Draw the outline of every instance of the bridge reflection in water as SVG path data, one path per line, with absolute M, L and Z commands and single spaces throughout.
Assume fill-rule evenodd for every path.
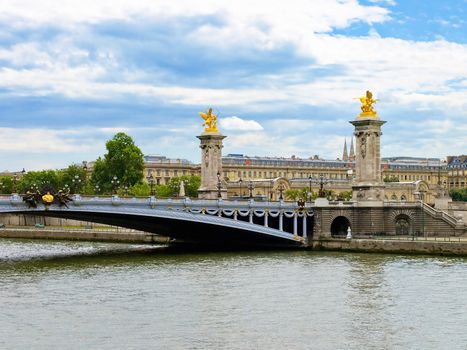
M 170 199 L 142 198 L 100 197 L 83 197 L 75 195 L 72 202 L 68 203 L 68 207 L 52 204 L 49 208 L 39 203 L 36 208 L 30 208 L 18 194 L 0 199 L 0 213 L 25 214 L 78 220 L 118 226 L 154 233 L 173 238 L 178 242 L 207 244 L 229 246 L 299 246 L 306 244 L 308 237 L 312 235 L 313 221 L 313 211 L 308 205 L 282 202 L 268 202 L 215 200 Z

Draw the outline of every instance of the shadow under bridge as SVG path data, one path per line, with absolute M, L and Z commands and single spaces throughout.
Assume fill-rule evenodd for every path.
M 157 234 L 173 238 L 178 242 L 231 246 L 299 246 L 304 244 L 311 233 L 313 214 L 311 208 L 298 207 L 297 203 L 243 201 L 174 199 L 164 200 L 114 197 L 110 198 L 90 198 L 75 196 L 73 202 L 68 203 L 68 208 L 53 204 L 47 208 L 42 204 L 38 204 L 37 208 L 29 208 L 18 195 L 0 201 L 0 213 L 25 214 L 77 220 L 118 226 Z

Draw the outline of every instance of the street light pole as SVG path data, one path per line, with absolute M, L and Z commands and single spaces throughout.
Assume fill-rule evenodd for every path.
M 81 180 L 79 176 L 80 175 L 75 175 L 73 179 L 72 178 L 72 182 L 74 186 L 74 190 L 75 194 L 79 194 L 80 190 Z
M 150 185 L 150 195 L 153 196 L 155 195 L 154 190 L 154 178 L 151 172 L 147 177 L 147 179 Z
M 308 178 L 309 182 L 309 198 L 310 196 L 309 200 L 311 201 L 312 189 L 312 177 L 310 174 Z
M 243 197 L 242 190 L 242 185 L 243 181 L 241 177 L 239 180 L 240 194 L 240 199 L 244 198 Z
M 114 176 L 111 181 L 111 182 L 113 189 L 113 194 L 116 195 L 117 193 L 118 187 L 120 183 L 120 182 L 116 176 Z

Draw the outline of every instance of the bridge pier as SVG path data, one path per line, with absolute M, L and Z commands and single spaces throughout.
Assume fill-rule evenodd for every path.
M 201 199 L 219 199 L 217 198 L 227 199 L 227 189 L 222 186 L 222 156 L 223 140 L 226 136 L 222 135 L 219 131 L 212 131 L 208 132 L 203 132 L 200 136 L 196 136 L 200 139 L 201 157 L 201 185 L 198 191 L 198 197 Z

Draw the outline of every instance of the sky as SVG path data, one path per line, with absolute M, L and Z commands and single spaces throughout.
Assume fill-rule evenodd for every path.
M 105 142 L 120 130 L 130 135 L 145 154 L 200 161 L 198 135 L 203 131 L 202 120 L 198 113 L 212 107 L 218 117 L 220 130 L 225 136 L 223 154 L 238 153 L 253 156 L 309 157 L 315 155 L 329 160 L 341 157 L 344 140 L 349 141 L 354 129 L 350 122 L 360 113 L 358 97 L 370 89 L 378 100 L 375 109 L 384 121 L 381 156 L 444 157 L 467 153 L 467 0 L 288 0 L 155 0 L 40 0 L 0 0 L 0 170 L 62 168 L 84 160 L 91 161 L 105 153 Z

